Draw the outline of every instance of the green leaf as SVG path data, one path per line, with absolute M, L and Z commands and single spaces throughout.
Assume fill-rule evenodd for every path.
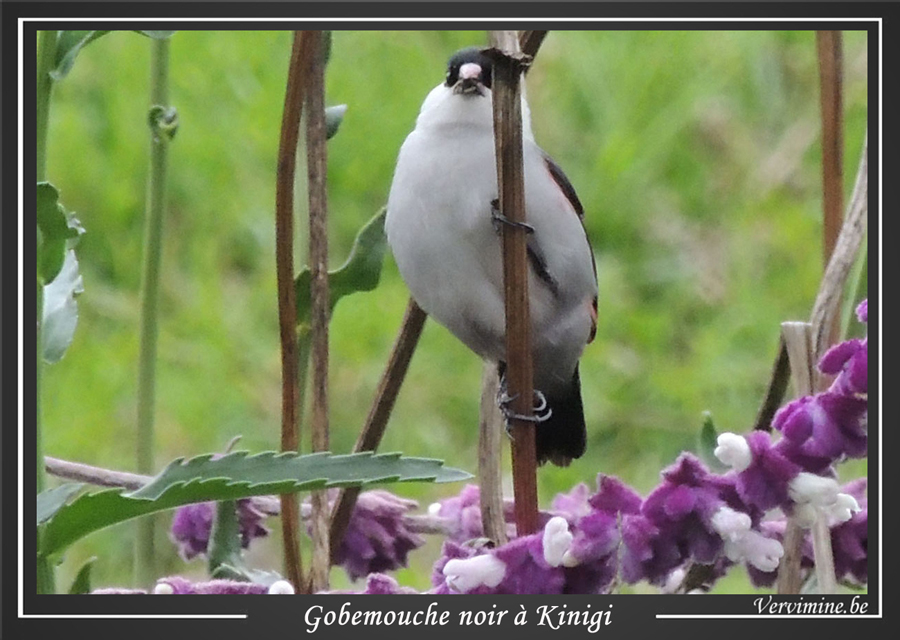
M 86 486 L 82 483 L 67 483 L 57 487 L 44 491 L 37 495 L 37 524 L 39 525 L 48 520 L 76 493 Z
M 91 557 L 83 564 L 77 573 L 69 589 L 68 593 L 72 595 L 83 594 L 88 594 L 91 590 L 91 585 L 90 574 L 94 563 L 98 557 Z
M 78 311 L 76 297 L 83 292 L 83 279 L 79 272 L 79 265 L 73 249 L 67 249 L 62 268 L 57 276 L 43 288 L 43 299 L 41 333 L 44 360 L 48 363 L 55 363 L 61 359 L 72 342 L 78 319 Z
M 49 73 L 55 82 L 64 78 L 70 71 L 78 54 L 85 46 L 109 32 L 109 31 L 64 30 L 59 32 L 55 64 L 54 69 Z
M 341 298 L 356 292 L 370 291 L 376 288 L 379 281 L 387 244 L 384 228 L 386 210 L 384 208 L 362 227 L 356 237 L 346 262 L 340 268 L 329 272 L 330 312 Z M 311 297 L 310 293 L 311 275 L 307 267 L 300 271 L 295 280 L 295 287 L 297 310 L 297 323 L 300 328 L 309 328 L 311 312 Z
M 326 139 L 331 139 L 337 132 L 342 122 L 348 106 L 345 103 L 340 105 L 333 106 L 325 109 L 326 127 Z
M 47 182 L 37 183 L 36 216 L 38 228 L 38 243 L 37 254 L 38 278 L 45 285 L 53 281 L 62 269 L 67 248 L 71 248 L 79 236 L 84 231 L 77 219 L 66 211 L 59 202 L 59 192 L 53 185 Z
M 171 37 L 177 31 L 173 30 L 139 30 L 135 32 L 153 39 L 160 40 L 166 39 Z
M 215 504 L 214 518 L 210 534 L 207 552 L 207 558 L 208 572 L 211 577 L 226 577 L 222 575 L 217 575 L 218 569 L 224 565 L 231 567 L 239 567 L 242 563 L 240 525 L 237 510 L 237 503 L 233 500 L 223 500 Z
M 347 455 L 320 453 L 300 456 L 295 453 L 266 452 L 254 455 L 243 452 L 235 452 L 214 460 L 211 453 L 188 460 L 178 459 L 171 463 L 147 485 L 128 494 L 116 489 L 85 494 L 58 509 L 45 525 L 39 548 L 39 555 L 53 557 L 87 534 L 136 517 L 193 503 L 207 501 L 233 500 L 259 495 L 278 494 L 337 486 L 360 486 L 378 482 L 415 481 L 454 482 L 469 479 L 471 475 L 463 471 L 443 467 L 440 460 L 403 457 L 399 453 L 383 454 L 363 453 Z
M 717 442 L 718 434 L 710 411 L 703 411 L 703 422 L 699 437 L 699 453 L 701 458 L 707 465 L 716 470 L 721 471 L 725 469 L 724 465 L 715 456 L 714 452 L 718 444 Z

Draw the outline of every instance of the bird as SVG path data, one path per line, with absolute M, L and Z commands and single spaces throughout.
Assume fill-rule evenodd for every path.
M 505 390 L 505 314 L 501 225 L 508 220 L 499 212 L 492 101 L 492 61 L 479 47 L 468 47 L 450 56 L 445 79 L 426 95 L 412 130 L 401 145 L 388 197 L 385 230 L 390 247 L 401 276 L 419 306 L 483 359 L 497 363 Z M 565 466 L 584 454 L 587 440 L 578 363 L 586 345 L 594 339 L 597 326 L 598 285 L 595 258 L 583 223 L 584 209 L 573 187 L 559 166 L 535 142 L 522 83 L 523 158 L 527 237 L 528 277 L 535 400 L 535 438 L 537 462 Z M 509 420 L 511 414 L 504 390 L 498 399 Z

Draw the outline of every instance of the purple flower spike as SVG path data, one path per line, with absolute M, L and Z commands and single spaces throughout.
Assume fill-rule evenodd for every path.
M 752 456 L 749 466 L 736 475 L 736 489 L 742 500 L 746 503 L 764 511 L 774 508 L 789 501 L 788 490 L 788 483 L 801 471 L 800 467 L 789 460 L 772 444 L 769 433 L 762 431 L 754 431 L 745 437 Z
M 429 513 L 447 519 L 451 522 L 452 529 L 448 536 L 448 540 L 461 543 L 484 535 L 480 506 L 480 493 L 478 485 L 466 485 L 458 495 L 441 501 L 432 505 L 429 509 Z
M 831 387 L 830 392 L 848 395 L 867 394 L 867 378 L 868 374 L 867 351 L 867 339 L 853 339 L 836 345 L 827 351 L 820 361 L 818 367 L 824 373 L 837 376 Z
M 590 492 L 590 488 L 584 483 L 579 483 L 570 492 L 557 494 L 551 504 L 551 511 L 555 514 L 565 517 L 571 523 L 575 523 L 578 519 L 591 513 L 591 506 L 589 502 Z
M 432 584 L 434 588 L 430 593 L 446 594 L 453 593 L 447 585 L 444 570 L 448 562 L 459 559 L 467 559 L 478 555 L 484 552 L 482 548 L 477 547 L 473 545 L 465 545 L 457 543 L 451 540 L 446 540 L 442 547 L 441 556 L 434 565 L 432 572 Z
M 627 514 L 622 517 L 621 533 L 624 550 L 621 561 L 621 574 L 624 581 L 633 584 L 645 579 L 654 582 L 660 579 L 665 579 L 669 572 L 681 563 L 680 554 L 657 555 L 655 549 L 660 532 L 644 515 Z
M 781 431 L 785 437 L 776 446 L 786 458 L 813 473 L 822 473 L 836 460 L 845 455 L 852 457 L 864 457 L 867 450 L 867 399 L 859 397 L 827 392 L 812 396 L 808 396 L 794 401 L 777 412 L 773 421 L 773 427 Z
M 214 502 L 203 502 L 189 505 L 177 509 L 173 517 L 170 533 L 170 539 L 176 544 L 180 556 L 186 561 L 206 552 L 210 535 L 214 513 Z
M 408 553 L 424 544 L 424 539 L 407 528 L 404 517 L 407 512 L 418 505 L 415 501 L 403 499 L 383 490 L 374 490 L 361 493 L 358 498 L 345 536 L 335 556 L 335 563 L 343 566 L 348 575 L 354 580 L 374 572 L 384 572 L 406 566 Z
M 394 578 L 386 574 L 375 573 L 368 576 L 364 594 L 373 595 L 391 595 L 414 594 L 418 593 L 415 589 L 401 586 Z
M 867 323 L 867 299 L 862 301 L 856 309 L 856 313 L 858 318 L 861 323 Z
M 642 514 L 661 531 L 653 555 L 670 559 L 664 565 L 674 562 L 672 566 L 666 567 L 665 574 L 689 558 L 704 564 L 713 563 L 722 548 L 722 541 L 712 525 L 711 518 L 723 503 L 718 486 L 713 477 L 696 457 L 690 454 L 682 454 L 674 465 L 663 471 L 663 483 L 648 495 L 641 508 Z
M 559 566 L 551 566 L 545 558 L 546 548 L 543 534 L 535 534 L 516 539 L 496 549 L 493 553 L 494 557 L 506 566 L 504 577 L 493 593 L 518 595 L 523 594 L 540 594 L 547 595 L 562 594 L 565 583 L 565 570 Z
M 598 478 L 598 492 L 589 499 L 590 506 L 596 509 L 611 513 L 636 514 L 640 512 L 643 499 L 639 494 L 615 477 L 600 474 Z
M 256 595 L 268 593 L 268 587 L 256 583 L 227 580 L 213 580 L 206 582 L 192 583 L 188 580 L 179 576 L 172 576 L 158 580 L 153 591 L 154 594 L 163 595 Z
M 179 555 L 186 561 L 206 553 L 215 513 L 215 502 L 204 502 L 187 505 L 176 510 L 170 530 L 170 539 L 178 546 Z M 253 539 L 267 536 L 270 530 L 262 524 L 266 516 L 255 508 L 249 499 L 237 500 L 237 511 L 243 548 L 247 548 Z

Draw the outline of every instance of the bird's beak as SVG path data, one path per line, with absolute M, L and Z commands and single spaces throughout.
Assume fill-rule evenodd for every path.
M 484 96 L 486 89 L 483 83 L 483 72 L 481 66 L 475 63 L 468 63 L 461 66 L 459 72 L 459 79 L 453 88 L 454 93 L 465 95 L 475 95 Z
M 453 90 L 455 94 L 470 95 L 477 95 L 481 96 L 485 95 L 485 87 L 479 78 L 467 78 L 459 80 L 454 86 Z

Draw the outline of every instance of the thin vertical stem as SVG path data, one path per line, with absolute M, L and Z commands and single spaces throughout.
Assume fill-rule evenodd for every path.
M 154 467 L 154 427 L 157 347 L 158 337 L 158 306 L 163 223 L 170 134 L 164 128 L 172 124 L 175 118 L 168 108 L 169 39 L 152 39 L 151 67 L 150 170 L 148 181 L 147 208 L 144 235 L 144 255 L 142 267 L 139 368 L 138 375 L 137 408 L 136 467 L 138 473 L 151 474 Z M 139 586 L 149 584 L 155 577 L 154 518 L 149 516 L 138 520 L 134 559 L 135 581 Z
M 311 280 L 311 324 L 313 372 L 311 390 L 311 421 L 312 451 L 317 452 L 327 451 L 329 446 L 328 397 L 328 327 L 330 307 L 328 268 L 327 203 L 327 158 L 324 95 L 324 68 L 322 32 L 311 32 L 313 53 L 310 63 L 306 96 L 307 118 L 307 154 L 309 205 L 309 257 Z M 314 593 L 328 589 L 330 563 L 328 498 L 326 491 L 314 491 L 311 496 L 312 512 L 312 561 L 310 575 L 310 591 Z
M 527 535 L 538 530 L 535 434 L 534 424 L 530 419 L 533 413 L 533 367 L 531 349 L 531 329 L 527 274 L 526 229 L 514 223 L 525 223 L 525 214 L 521 98 L 520 80 L 526 58 L 520 53 L 517 31 L 490 31 L 490 39 L 494 61 L 493 107 L 500 208 L 501 214 L 513 223 L 503 227 L 503 254 L 506 326 L 507 382 L 513 413 L 523 417 L 512 419 L 512 461 L 517 535 Z
M 496 401 L 499 388 L 499 373 L 497 364 L 486 362 L 483 367 L 482 382 L 482 392 L 480 404 L 478 471 L 480 494 L 480 506 L 484 536 L 491 540 L 498 546 L 507 543 L 506 526 L 503 506 L 501 472 L 501 459 L 503 424 L 503 418 Z
M 364 426 L 354 447 L 354 452 L 375 451 L 380 443 L 422 331 L 427 314 L 410 298 L 403 321 Z M 350 487 L 341 490 L 332 510 L 330 528 L 331 557 L 335 558 L 349 523 L 356 500 L 360 492 L 359 487 Z
M 49 112 L 53 83 L 50 73 L 55 61 L 58 36 L 58 31 L 41 31 L 38 35 L 36 101 L 36 170 L 37 182 L 45 181 L 46 177 L 46 162 L 49 121 Z M 36 493 L 42 492 L 46 486 L 46 475 L 44 461 L 42 436 L 43 416 L 41 391 L 42 387 L 43 357 L 42 330 L 43 306 L 43 282 L 38 278 L 36 289 L 36 362 L 35 395 L 36 409 L 35 420 L 36 464 Z M 55 592 L 55 574 L 53 568 L 45 557 L 37 556 L 37 592 L 44 594 Z M 37 536 L 42 534 L 38 529 Z
M 801 397 L 808 395 L 812 392 L 814 375 L 812 361 L 812 328 L 809 323 L 799 322 L 784 322 L 782 326 L 782 335 L 790 366 L 791 375 L 796 396 Z M 802 586 L 801 577 L 802 546 L 805 532 L 795 519 L 789 516 L 783 540 L 784 555 L 780 562 L 777 579 L 777 590 L 779 594 L 797 594 Z
M 813 342 L 813 327 L 812 323 L 794 322 L 784 322 L 781 327 L 789 356 L 796 393 L 798 397 L 808 396 L 815 391 L 815 364 L 817 359 Z M 824 594 L 834 593 L 836 589 L 836 580 L 830 534 L 826 516 L 816 507 L 816 517 L 812 527 L 812 536 L 815 570 L 819 591 Z M 781 563 L 777 580 L 779 593 L 798 593 L 800 588 L 800 573 L 804 532 L 793 518 L 789 518 L 784 538 L 785 555 Z
M 519 32 L 518 36 L 521 52 L 533 58 L 537 53 L 545 38 L 548 32 L 545 30 L 528 30 Z
M 278 155 L 276 186 L 276 262 L 282 374 L 282 406 L 281 451 L 297 451 L 299 447 L 299 369 L 293 255 L 294 230 L 293 225 L 293 193 L 299 130 L 309 57 L 311 53 L 309 31 L 295 31 L 288 73 Z M 283 551 L 285 572 L 299 594 L 306 586 L 303 582 L 301 557 L 299 551 L 299 507 L 295 494 L 281 495 Z
M 54 82 L 50 73 L 54 66 L 57 48 L 58 32 L 54 31 L 39 31 L 38 36 L 37 64 L 36 105 L 36 139 L 37 181 L 40 182 L 46 179 L 46 157 L 50 102 Z
M 823 263 L 826 267 L 831 257 L 841 228 L 843 209 L 843 160 L 842 35 L 842 31 L 816 31 L 816 37 L 819 67 L 822 132 L 823 225 Z M 840 330 L 839 317 L 835 315 L 827 329 L 827 345 L 834 344 L 839 338 Z

